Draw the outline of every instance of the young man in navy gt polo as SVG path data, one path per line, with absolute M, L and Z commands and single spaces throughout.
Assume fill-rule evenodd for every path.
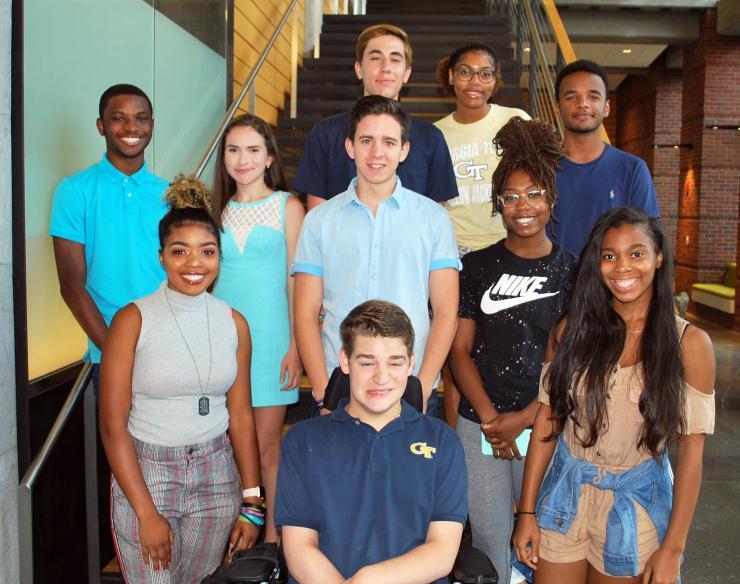
M 340 364 L 350 381 L 350 400 L 343 400 L 335 412 L 299 423 L 283 439 L 274 522 L 282 529 L 283 546 L 293 582 L 331 584 L 345 581 L 411 583 L 445 582 L 457 554 L 467 511 L 467 478 L 463 449 L 455 433 L 443 421 L 421 414 L 400 399 L 413 368 L 413 328 L 407 315 L 395 304 L 373 299 L 354 308 L 341 324 Z
M 344 112 L 325 118 L 316 124 L 307 137 L 293 184 L 294 189 L 306 195 L 309 210 L 344 191 L 356 173 L 355 163 L 347 154 L 344 146 L 350 112 Z M 411 75 L 412 49 L 405 31 L 391 24 L 376 24 L 368 27 L 357 37 L 356 48 L 355 74 L 362 83 L 363 95 L 379 95 L 398 101 L 401 89 Z M 396 170 L 405 187 L 438 202 L 443 202 L 458 196 L 457 185 L 448 148 L 442 132 L 427 120 L 413 119 L 409 130 L 412 147 L 404 163 Z

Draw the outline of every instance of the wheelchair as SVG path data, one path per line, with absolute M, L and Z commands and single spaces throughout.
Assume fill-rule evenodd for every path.
M 201 584 L 283 584 L 288 582 L 288 571 L 282 552 L 277 544 L 259 543 L 249 550 L 239 550 L 234 554 L 230 563 L 219 568 L 211 575 L 202 580 Z M 459 550 L 452 571 L 448 578 L 451 584 L 499 584 L 499 579 L 496 569 L 486 554 L 474 547 L 464 547 Z M 324 397 L 324 408 L 334 411 L 341 399 L 349 397 L 349 377 L 337 367 L 332 373 Z M 405 401 L 421 412 L 423 406 L 421 384 L 416 376 L 410 376 L 403 397 Z

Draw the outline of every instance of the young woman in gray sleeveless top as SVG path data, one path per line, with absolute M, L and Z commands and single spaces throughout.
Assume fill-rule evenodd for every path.
M 220 259 L 220 232 L 208 209 L 208 192 L 200 183 L 181 178 L 167 193 L 172 208 L 159 224 L 160 258 L 168 278 L 154 294 L 122 308 L 112 321 L 104 349 L 101 367 L 100 420 L 101 434 L 112 471 L 112 524 L 119 563 L 127 583 L 197 583 L 221 564 L 228 540 L 231 548 L 249 548 L 255 543 L 266 512 L 261 497 L 259 457 L 250 395 L 249 370 L 251 342 L 246 319 L 207 292 L 218 275 Z M 125 260 L 118 269 L 127 269 Z

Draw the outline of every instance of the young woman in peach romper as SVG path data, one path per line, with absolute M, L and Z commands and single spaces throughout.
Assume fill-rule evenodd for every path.
M 593 230 L 578 267 L 570 311 L 551 335 L 541 382 L 540 403 L 527 456 L 514 543 L 519 559 L 535 570 L 536 584 L 575 583 L 674 583 L 680 581 L 680 563 L 700 488 L 704 435 L 713 433 L 715 363 L 711 342 L 705 332 L 674 315 L 670 246 L 656 219 L 637 209 L 617 208 L 604 215 Z M 665 451 L 675 442 L 677 463 L 674 479 Z

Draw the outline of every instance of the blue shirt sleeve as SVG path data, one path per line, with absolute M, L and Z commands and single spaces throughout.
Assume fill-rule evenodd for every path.
M 297 245 L 293 265 L 291 271 L 292 274 L 301 273 L 305 273 L 321 277 L 323 277 L 323 259 L 322 255 L 320 226 L 321 222 L 317 217 L 317 213 L 323 211 L 322 206 L 310 211 L 304 220 Z
M 309 194 L 327 199 L 334 194 L 329 193 L 328 178 L 328 152 L 326 128 L 319 124 L 313 127 L 308 135 L 303 147 L 296 175 L 293 181 L 293 189 L 305 195 Z
M 427 190 L 425 194 L 433 200 L 440 202 L 454 199 L 459 195 L 452 162 L 447 144 L 441 131 L 433 125 L 429 136 L 430 142 L 430 150 L 431 156 L 429 161 Z
M 287 525 L 319 530 L 319 519 L 316 514 L 318 508 L 312 500 L 308 483 L 309 478 L 306 466 L 306 454 L 302 445 L 303 433 L 297 432 L 294 427 L 283 439 L 281 445 L 281 455 L 278 473 L 274 517 L 275 522 L 278 527 Z
M 85 199 L 84 195 L 70 178 L 65 178 L 59 184 L 55 192 L 51 210 L 50 231 L 51 236 L 73 241 L 85 245 Z
M 459 271 L 462 267 L 459 258 L 459 254 L 455 238 L 453 227 L 446 210 L 440 205 L 437 205 L 437 209 L 434 209 L 435 219 L 437 223 L 431 227 L 435 236 L 430 264 L 429 271 L 433 271 L 448 268 L 453 268 Z
M 652 179 L 646 164 L 642 159 L 638 159 L 634 172 L 630 186 L 630 206 L 642 209 L 652 217 L 659 218 L 660 214 L 656 193 Z
M 461 443 L 456 434 L 447 428 L 445 428 L 443 447 L 438 454 L 440 458 L 435 473 L 434 509 L 430 521 L 453 521 L 465 524 L 468 513 L 468 500 L 467 495 L 468 485 L 464 451 Z

